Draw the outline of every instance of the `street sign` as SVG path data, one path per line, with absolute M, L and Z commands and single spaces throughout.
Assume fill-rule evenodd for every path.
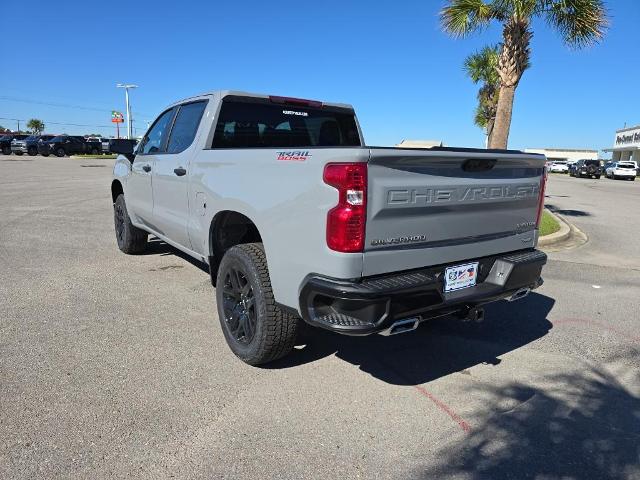
M 124 118 L 122 113 L 117 111 L 112 111 L 111 120 L 114 123 L 122 123 L 124 122 Z

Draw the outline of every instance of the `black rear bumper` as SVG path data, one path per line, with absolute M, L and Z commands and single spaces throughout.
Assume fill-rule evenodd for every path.
M 509 254 L 475 259 L 427 268 L 353 280 L 339 280 L 313 275 L 309 276 L 303 286 L 300 296 L 301 313 L 305 321 L 312 325 L 348 335 L 366 335 L 387 330 L 395 321 L 411 317 L 426 319 L 457 313 L 464 314 L 474 308 L 487 303 L 510 297 L 519 290 L 536 288 L 542 284 L 541 271 L 547 260 L 546 254 L 537 250 L 526 250 Z M 472 287 L 445 293 L 443 289 L 445 267 L 456 265 L 478 261 L 478 283 Z

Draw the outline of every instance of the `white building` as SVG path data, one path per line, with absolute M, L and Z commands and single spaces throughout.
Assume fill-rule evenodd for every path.
M 405 140 L 400 143 L 396 145 L 396 147 L 403 148 L 426 148 L 439 147 L 444 146 L 443 142 L 439 140 Z
M 599 157 L 598 150 L 579 149 L 542 148 L 534 148 L 530 149 L 525 149 L 525 152 L 532 153 L 542 154 L 546 156 L 548 161 L 560 161 L 569 163 L 573 163 L 582 159 L 597 160 Z
M 612 161 L 619 161 L 632 160 L 638 162 L 640 165 L 640 126 L 634 126 L 636 127 L 627 128 L 616 131 L 613 148 L 604 150 L 607 152 L 612 152 Z

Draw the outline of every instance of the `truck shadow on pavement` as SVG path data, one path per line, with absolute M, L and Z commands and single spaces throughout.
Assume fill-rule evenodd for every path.
M 513 382 L 499 386 L 483 384 L 466 387 L 477 396 L 479 388 L 487 398 L 480 410 L 475 412 L 471 430 L 468 435 L 442 444 L 429 460 L 429 465 L 407 476 L 411 478 L 484 478 L 493 480 L 547 478 L 594 479 L 619 479 L 640 478 L 640 399 L 624 387 L 613 374 L 600 367 L 585 363 L 578 370 L 546 375 L 536 386 Z M 500 412 L 496 405 L 511 400 L 525 399 L 509 410 Z M 640 351 L 624 353 L 625 359 L 638 358 Z M 640 380 L 636 374 L 634 385 Z
M 288 368 L 314 361 L 332 354 L 341 359 L 358 366 L 362 371 L 390 384 L 401 385 L 419 385 L 458 372 L 465 374 L 467 368 L 480 364 L 500 364 L 499 356 L 519 348 L 546 335 L 553 326 L 546 318 L 554 304 L 554 300 L 541 294 L 533 293 L 513 304 L 505 301 L 486 305 L 486 320 L 481 323 L 466 322 L 454 317 L 446 317 L 425 322 L 415 331 L 388 337 L 377 335 L 365 337 L 348 337 L 316 329 L 308 329 L 302 340 L 309 344 L 279 361 L 269 364 L 266 368 Z
M 591 216 L 591 213 L 582 210 L 568 209 L 558 209 L 554 204 L 545 203 L 545 207 L 551 211 L 551 212 L 559 214 L 564 216 L 577 217 L 584 217 Z
M 184 253 L 176 248 L 157 238 L 150 235 L 146 250 L 141 255 L 175 256 L 184 260 L 208 274 L 209 272 L 207 264 L 199 261 L 192 257 Z

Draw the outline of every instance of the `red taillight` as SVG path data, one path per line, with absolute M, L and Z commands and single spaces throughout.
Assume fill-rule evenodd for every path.
M 323 178 L 325 183 L 334 187 L 338 190 L 338 204 L 328 212 L 326 238 L 328 247 L 335 251 L 347 253 L 362 252 L 364 248 L 366 215 L 367 181 L 367 163 L 341 163 L 325 165 Z
M 547 178 L 547 171 L 544 167 L 543 173 L 540 184 L 540 188 L 539 197 L 537 217 L 536 224 L 536 228 L 538 228 L 540 224 L 544 207 L 545 190 L 546 186 Z

